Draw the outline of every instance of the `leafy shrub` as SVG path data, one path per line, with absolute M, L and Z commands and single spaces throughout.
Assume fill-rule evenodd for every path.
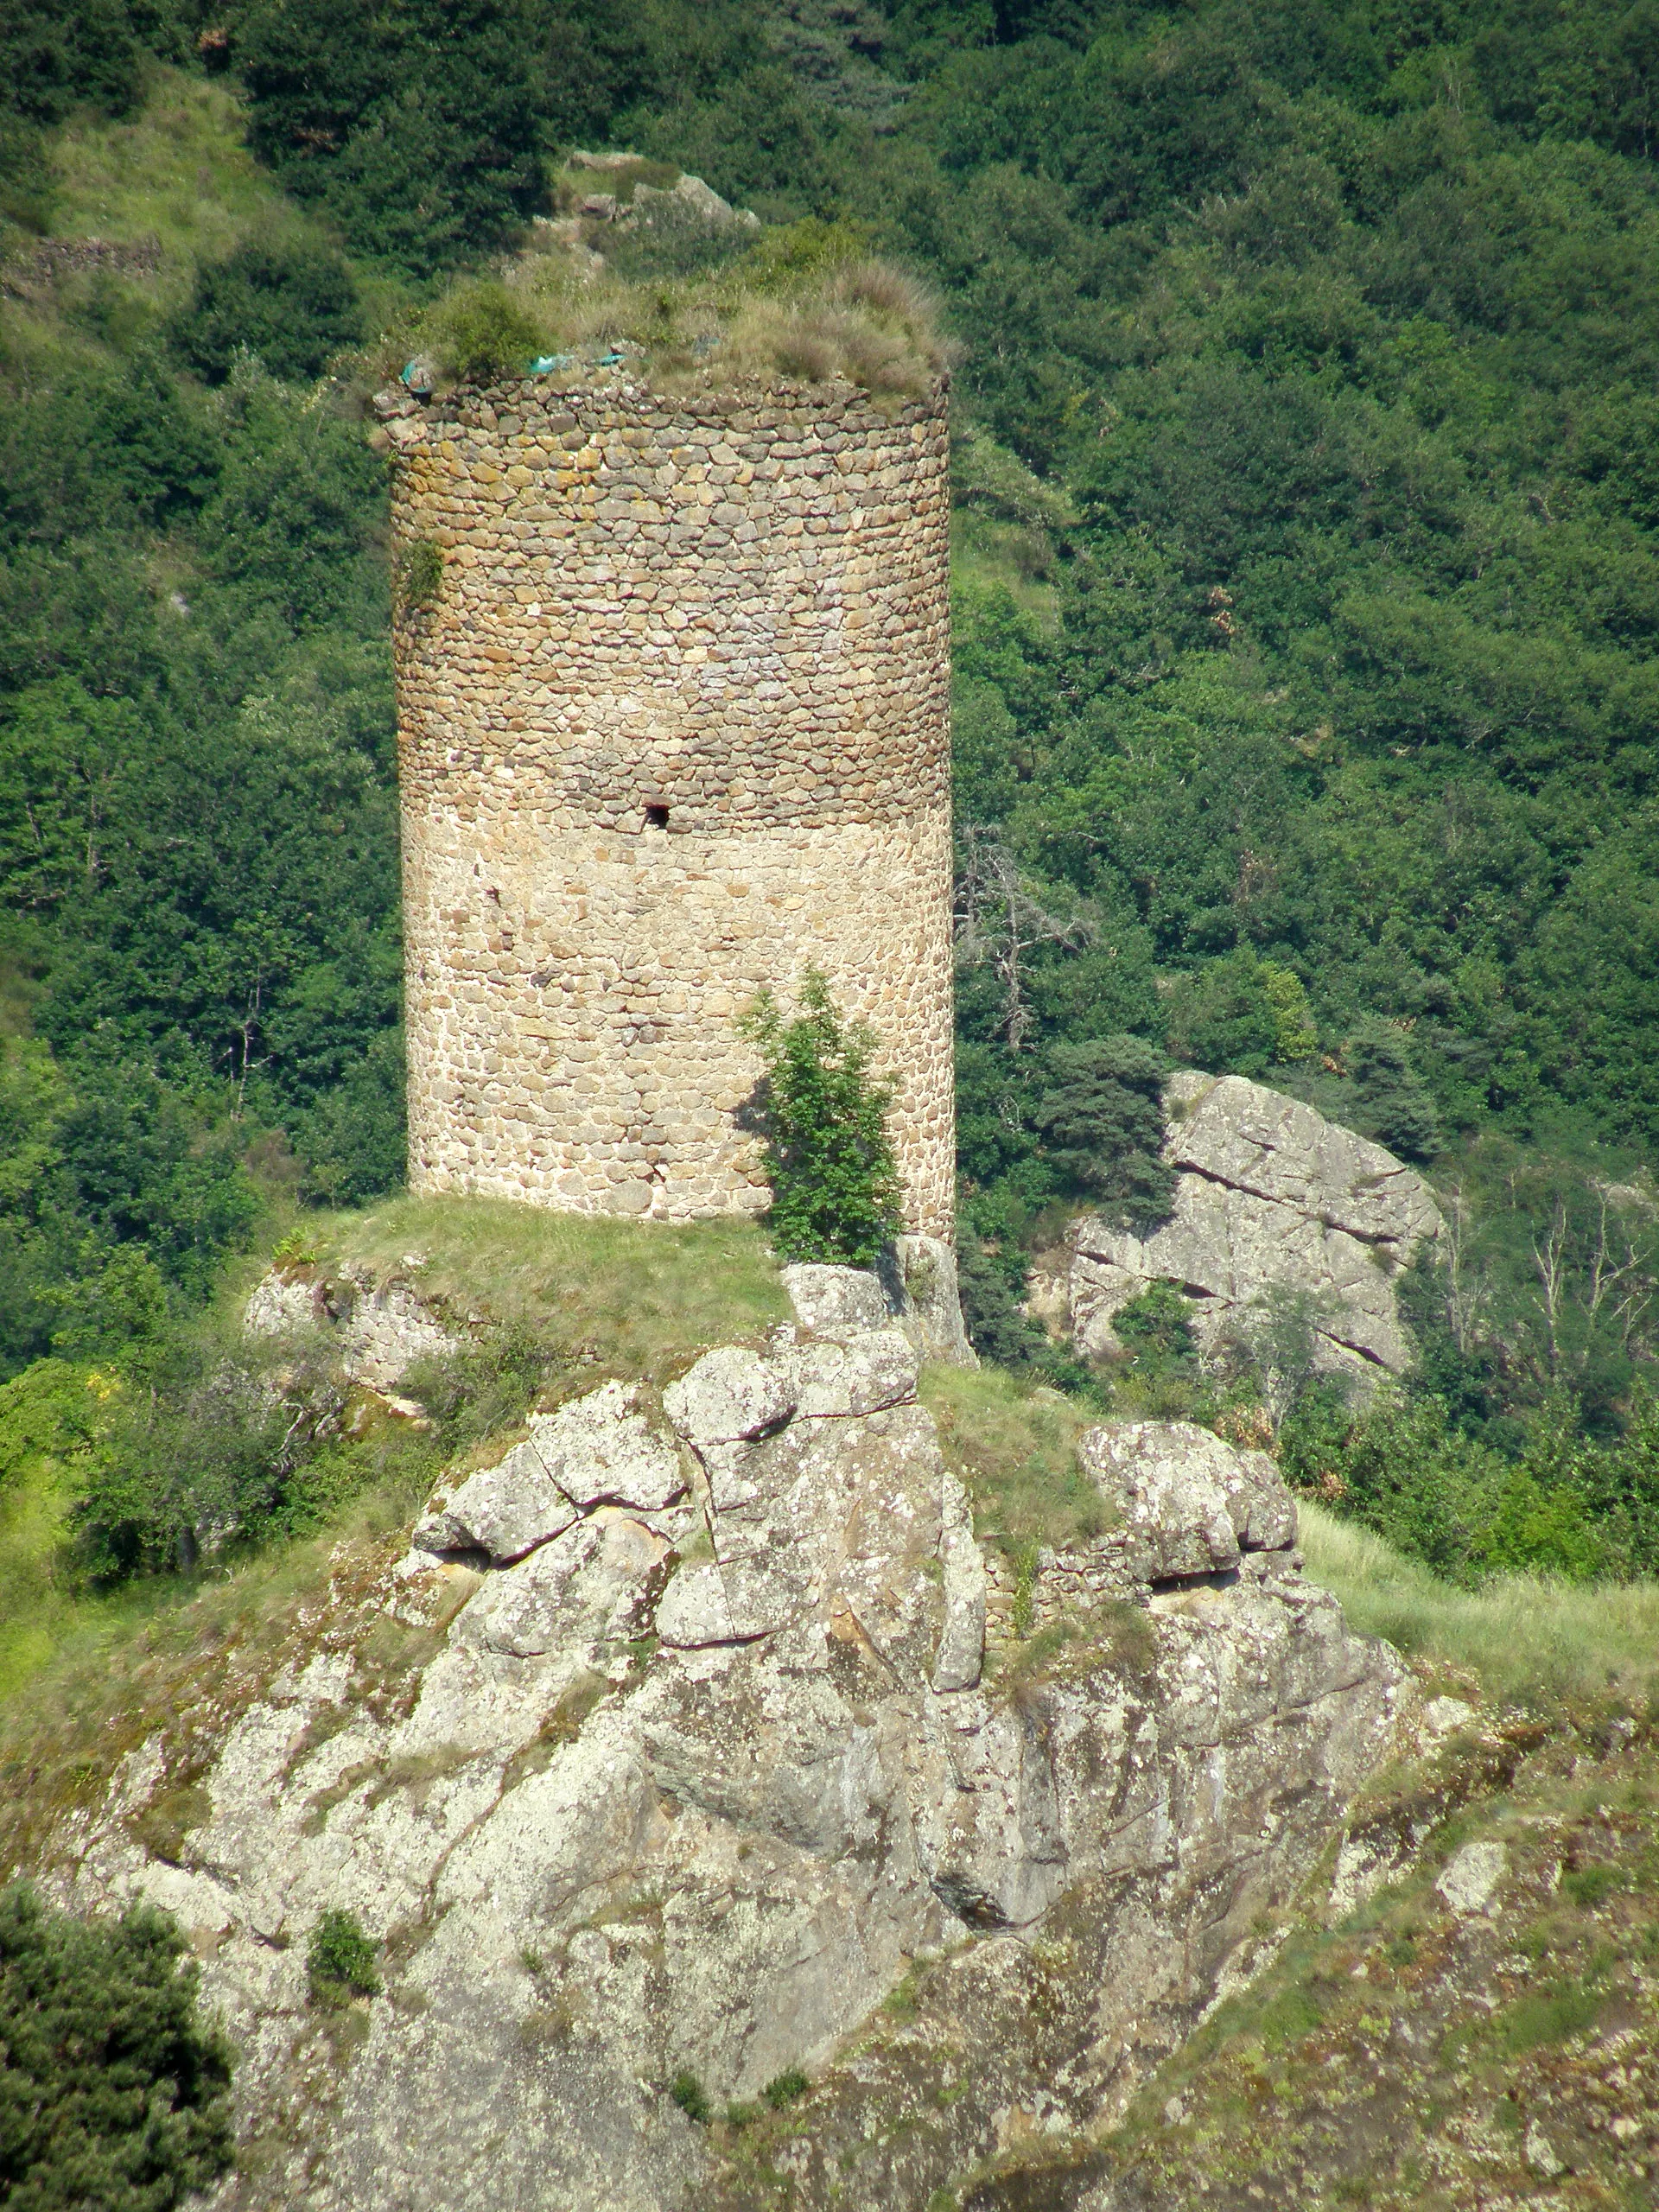
M 1356 1126 L 1402 1158 L 1420 1160 L 1430 1157 L 1440 1143 L 1438 1116 L 1433 1097 L 1417 1075 L 1401 1033 L 1383 1025 L 1364 1029 L 1346 1044 L 1344 1058 L 1357 1091 Z
M 1217 1350 L 1216 1365 L 1260 1400 L 1276 1430 L 1293 1409 L 1309 1406 L 1316 1395 L 1335 1393 L 1338 1404 L 1345 1401 L 1345 1389 L 1327 1367 L 1320 1338 L 1321 1324 L 1327 1319 L 1320 1296 L 1306 1289 L 1275 1281 L 1230 1315 Z
M 135 102 L 142 79 L 143 54 L 126 0 L 27 0 L 24 5 L 7 9 L 0 37 L 0 100 L 40 123 L 60 123 L 78 106 L 91 105 L 117 116 L 126 112 Z M 143 10 L 152 28 L 170 11 L 164 8 Z
M 118 1058 L 60 1066 L 41 1040 L 0 1040 L 0 1372 L 56 1348 L 79 1357 L 112 1357 L 124 1344 L 156 1334 L 179 1292 L 188 1300 L 206 1293 L 224 1254 L 243 1243 L 257 1209 L 257 1196 L 240 1158 L 244 1138 L 232 1124 L 212 1127 L 149 1068 Z
M 810 2087 L 810 2080 L 799 2068 L 791 2068 L 782 2072 L 766 2084 L 761 2092 L 765 2102 L 775 2110 L 782 2109 L 807 2094 Z
M 215 576 L 296 632 L 340 620 L 343 594 L 368 582 L 367 546 L 384 514 L 386 495 L 385 470 L 353 426 L 304 404 L 299 396 L 269 380 L 247 392 L 215 497 L 201 518 L 202 545 Z M 377 559 L 372 572 L 384 594 L 384 572 Z
M 244 1346 L 205 1322 L 169 1332 L 146 1351 L 137 1374 L 111 1399 L 70 1513 L 77 1560 L 92 1580 L 108 1585 L 137 1574 L 194 1567 L 200 1560 L 279 1529 L 306 1525 L 311 1517 L 301 1479 L 336 1430 L 344 1395 L 327 1365 L 313 1366 L 294 1348 L 282 1392 L 249 1359 Z
M 442 369 L 464 383 L 484 385 L 524 376 L 543 345 L 543 326 L 506 286 L 498 281 L 473 281 L 461 285 L 444 301 L 431 320 L 429 333 Z
M 255 240 L 241 245 L 229 257 L 200 268 L 191 302 L 173 321 L 170 340 L 177 354 L 210 384 L 222 384 L 229 375 L 239 348 L 255 353 L 273 377 L 308 381 L 320 375 L 331 356 L 364 336 L 355 280 L 342 257 L 321 246 Z
M 670 2087 L 671 2097 L 688 2119 L 698 2125 L 707 2126 L 714 2115 L 712 2103 L 696 2075 L 690 2070 L 681 2070 L 675 2075 Z
M 1160 1087 L 1168 1065 L 1160 1052 L 1141 1039 L 1120 1033 L 1080 1044 L 1054 1046 L 1047 1057 L 1055 1084 L 1039 1100 L 1033 1118 L 1056 1172 L 1074 1189 L 1084 1192 L 1112 1225 L 1146 1233 L 1169 1217 L 1176 1174 L 1159 1156 L 1165 1132 Z
M 520 1421 L 540 1392 L 557 1379 L 564 1364 L 558 1351 L 530 1328 L 517 1323 L 486 1332 L 469 1331 L 461 1350 L 415 1363 L 401 1379 L 401 1389 L 419 1402 L 435 1426 L 439 1448 L 450 1456 Z
M 1380 1535 L 1405 1556 L 1421 1560 L 1446 1580 L 1468 1586 L 1503 1572 L 1543 1574 L 1577 1583 L 1630 1572 L 1634 1559 L 1618 1522 L 1597 1510 L 1592 1491 L 1597 1452 L 1573 1441 L 1572 1411 L 1559 1405 L 1535 1423 L 1524 1456 L 1514 1462 L 1452 1427 L 1443 1402 L 1387 1389 L 1359 1413 L 1343 1417 L 1329 1402 L 1313 1396 L 1287 1417 L 1279 1441 L 1287 1478 Z M 1656 1531 L 1644 1518 L 1641 1531 L 1650 1543 Z
M 459 16 L 448 0 L 415 0 L 390 15 L 367 0 L 344 0 L 327 9 L 293 9 L 280 0 L 251 0 L 238 10 L 232 51 L 251 98 L 250 140 L 293 193 L 320 200 L 336 216 L 355 249 L 424 276 L 503 239 L 510 225 L 527 214 L 543 189 L 539 156 L 547 108 L 564 106 L 559 70 L 548 71 L 547 45 L 569 29 L 539 8 L 480 0 Z M 581 57 L 561 50 L 559 60 L 581 66 Z
M 1044 1342 L 1042 1332 L 1020 1309 L 1029 1273 L 1024 1254 L 1016 1247 L 992 1248 L 982 1237 L 966 1211 L 957 1224 L 958 1292 L 964 1325 L 971 1344 L 982 1358 L 1014 1370 L 1030 1364 Z
M 0 1388 L 0 1499 L 11 1489 L 21 1488 L 36 1467 L 86 1449 L 93 1433 L 100 1397 L 85 1372 L 63 1360 L 51 1358 L 35 1362 Z
M 770 992 L 763 995 L 741 1025 L 741 1033 L 759 1047 L 765 1066 L 757 1116 L 764 1133 L 773 1195 L 769 1223 L 780 1253 L 788 1260 L 868 1265 L 897 1231 L 900 1220 L 898 1179 L 886 1122 L 893 1094 L 870 1076 L 874 1036 L 864 1025 L 842 1020 L 822 974 L 809 969 L 798 993 L 799 1013 L 785 1021 Z
M 1160 1367 L 1191 1366 L 1196 1360 L 1197 1348 L 1192 1329 L 1191 1306 L 1173 1282 L 1156 1281 L 1124 1304 L 1112 1318 L 1113 1330 L 1136 1363 Z
M 401 550 L 396 566 L 397 600 L 401 609 L 409 610 L 428 607 L 436 601 L 442 582 L 443 565 L 441 548 L 431 540 L 417 539 L 408 543 Z
M 378 1947 L 349 1910 L 332 1907 L 324 1912 L 310 1934 L 307 1948 L 308 1986 L 311 2002 L 322 2009 L 340 2009 L 357 1998 L 378 1996 L 383 1986 L 377 1964 Z
M 306 1165 L 302 1188 L 306 1197 L 333 1206 L 355 1206 L 401 1184 L 406 1164 L 405 1061 L 402 1026 L 380 1032 L 339 1082 L 294 1122 L 289 1133 L 295 1151 Z
M 1179 979 L 1167 999 L 1169 1052 L 1182 1064 L 1216 1074 L 1236 1073 L 1259 1079 L 1267 1074 L 1276 1056 L 1281 1033 L 1281 1014 L 1266 987 L 1260 961 L 1246 948 L 1242 947 Z
M 0 434 L 0 541 L 60 543 L 83 526 L 89 510 L 114 528 L 175 524 L 193 518 L 213 489 L 223 457 L 210 420 L 160 361 L 140 353 L 113 366 L 45 384 L 23 406 L 9 408 Z M 102 695 L 107 687 L 94 670 L 90 690 Z
M 228 2091 L 234 2056 L 224 2037 L 197 2018 L 199 1969 L 171 1917 L 149 1906 L 136 1906 L 118 1920 L 86 1923 L 44 1908 L 28 1885 L 16 1884 L 0 1895 L 0 2201 L 29 2212 L 166 2212 L 191 2192 L 208 2188 L 232 2164 L 232 2132 Z
M 1274 1057 L 1276 1062 L 1288 1065 L 1310 1058 L 1318 1050 L 1318 1035 L 1305 987 L 1294 970 L 1263 959 L 1257 966 L 1258 981 L 1274 1016 L 1275 1033 Z

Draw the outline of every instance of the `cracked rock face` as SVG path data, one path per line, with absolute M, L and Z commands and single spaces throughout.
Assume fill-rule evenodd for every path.
M 1421 1241 L 1439 1236 L 1442 1218 L 1425 1181 L 1382 1147 L 1327 1121 L 1311 1107 L 1239 1077 L 1212 1077 L 1188 1071 L 1173 1077 L 1165 1091 L 1170 1122 L 1163 1156 L 1179 1170 L 1171 1221 L 1144 1238 L 1090 1217 L 1075 1224 L 1068 1293 L 1071 1332 L 1087 1355 L 1102 1357 L 1122 1349 L 1111 1323 L 1119 1308 L 1158 1280 L 1174 1281 L 1194 1303 L 1199 1342 L 1212 1344 L 1240 1313 L 1275 1287 L 1312 1296 L 1323 1364 L 1364 1382 L 1404 1370 L 1411 1355 L 1396 1310 L 1395 1279 Z
M 987 1560 L 963 1489 L 945 1467 L 906 1339 L 886 1327 L 707 1354 L 665 1393 L 663 1416 L 616 1382 L 531 1422 L 529 1437 L 438 1500 L 365 1610 L 321 1610 L 310 1652 L 226 1723 L 207 1763 L 174 1774 L 164 1729 L 122 1764 L 101 1813 L 69 1818 L 42 1873 L 66 1902 L 104 1910 L 142 1893 L 177 1912 L 205 1959 L 205 1989 L 245 2052 L 237 2092 L 253 2155 L 219 2193 L 219 2207 L 455 2212 L 691 2212 L 711 2202 L 709 2141 L 666 2094 L 682 2069 L 721 2098 L 749 2098 L 788 2067 L 842 2079 L 843 2046 L 918 1958 L 943 1958 L 984 2039 L 983 2063 L 950 2102 L 949 2140 L 905 2132 L 902 2080 L 885 2112 L 904 2158 L 873 2176 L 862 2205 L 919 2208 L 952 2171 L 925 2161 L 986 2155 L 1011 2095 L 1063 2097 L 1069 2113 L 1106 2112 L 1249 1951 L 1260 1916 L 1288 1896 L 1340 1830 L 1345 1801 L 1390 1749 L 1403 1711 L 1400 1668 L 1299 1573 L 1293 1511 L 1268 1464 L 1182 1425 L 1119 1424 L 1092 1432 L 1083 1456 L 1109 1520 L 1096 1587 L 1054 1614 L 1059 1630 L 986 1671 Z M 328 1907 L 346 1907 L 384 1946 L 385 1995 L 359 2008 L 325 2067 L 306 1993 L 305 1939 Z M 194 1820 L 165 1861 L 145 1847 L 145 1808 L 168 1802 Z M 795 2202 L 829 2205 L 840 2184 L 803 2151 Z M 1028 2045 L 1031 1961 L 1044 1960 L 1043 2049 Z M 389 1646 L 415 1654 L 387 1691 Z

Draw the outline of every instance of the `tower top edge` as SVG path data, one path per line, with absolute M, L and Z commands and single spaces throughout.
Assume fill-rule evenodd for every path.
M 376 410 L 383 417 L 396 416 L 404 433 L 400 446 L 423 428 L 435 431 L 452 426 L 490 431 L 507 426 L 503 418 L 536 415 L 601 412 L 613 420 L 727 422 L 740 416 L 757 429 L 784 422 L 854 423 L 873 430 L 944 420 L 948 413 L 949 372 L 945 370 L 919 392 L 875 394 L 846 379 L 814 383 L 782 378 L 725 379 L 722 383 L 664 390 L 634 375 L 532 376 L 484 385 L 465 385 L 423 401 L 397 389 L 378 397 Z

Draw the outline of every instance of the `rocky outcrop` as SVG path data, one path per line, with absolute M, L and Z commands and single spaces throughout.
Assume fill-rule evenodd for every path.
M 1099 2117 L 1193 2020 L 1341 1831 L 1345 1802 L 1394 1744 L 1408 1699 L 1393 1654 L 1349 1632 L 1336 1603 L 1300 1575 L 1293 1506 L 1269 1461 L 1182 1425 L 1107 1424 L 1084 1442 L 1102 1523 L 1082 1566 L 1047 1553 L 1021 1571 L 1028 1632 L 986 1654 L 988 1591 L 997 1573 L 917 1394 L 917 1351 L 883 1310 L 850 1313 L 856 1285 L 816 1280 L 799 1293 L 820 1323 L 705 1353 L 660 1399 L 616 1382 L 536 1415 L 486 1463 L 457 1469 L 366 1597 L 336 1589 L 283 1671 L 211 1726 L 175 1715 L 124 1762 L 100 1812 L 65 1821 L 44 1870 L 62 1897 L 98 1910 L 143 1893 L 177 1913 L 205 1961 L 205 1986 L 245 2053 L 238 2087 L 250 2156 L 219 2197 L 223 2209 L 399 2207 L 410 2212 L 671 2212 L 749 2201 L 668 2093 L 683 2070 L 719 2098 L 748 2099 L 789 2068 L 810 2069 L 827 2112 L 857 2109 L 861 2207 L 916 2208 L 1001 2141 L 1013 2109 Z M 383 1945 L 385 1993 L 342 2023 L 308 2010 L 305 1941 L 327 1908 L 348 1908 Z M 849 2039 L 929 1960 L 955 2028 L 903 2067 Z M 784 2158 L 798 2206 L 845 2202 L 844 2176 L 810 2126 L 812 2100 Z
M 1362 1381 L 1404 1370 L 1411 1353 L 1397 1311 L 1394 1281 L 1421 1242 L 1438 1236 L 1442 1224 L 1433 1194 L 1421 1179 L 1382 1147 L 1324 1119 L 1313 1108 L 1239 1077 L 1214 1078 L 1189 1071 L 1173 1077 L 1165 1091 L 1169 1125 L 1163 1155 L 1179 1172 L 1171 1220 L 1145 1237 L 1088 1217 L 1075 1224 L 1065 1302 L 1075 1341 L 1090 1357 L 1106 1357 L 1122 1349 L 1111 1323 L 1118 1309 L 1156 1280 L 1173 1281 L 1193 1303 L 1200 1342 L 1211 1348 L 1275 1288 L 1311 1298 L 1323 1363 Z
M 892 1325 L 899 1329 L 923 1358 L 969 1367 L 979 1365 L 962 1319 L 956 1253 L 943 1238 L 906 1234 L 883 1252 L 874 1270 L 816 1263 L 791 1264 L 781 1270 L 785 1287 L 801 1323 L 818 1336 L 842 1335 Z

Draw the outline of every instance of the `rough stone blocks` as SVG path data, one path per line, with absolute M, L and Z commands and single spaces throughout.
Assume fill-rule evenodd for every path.
M 411 1187 L 508 1195 L 569 1210 L 680 1217 L 763 1208 L 768 1199 L 750 1113 L 759 1064 L 736 1023 L 763 987 L 787 997 L 809 964 L 822 969 L 843 1009 L 871 1023 L 896 1100 L 891 1124 L 912 1230 L 950 1235 L 953 1181 L 945 397 L 943 389 L 887 414 L 848 385 L 666 395 L 614 379 L 556 387 L 545 379 L 442 402 L 397 424 L 393 527 L 399 546 L 435 543 L 443 560 L 435 600 L 401 609 L 395 626 L 403 807 Z

